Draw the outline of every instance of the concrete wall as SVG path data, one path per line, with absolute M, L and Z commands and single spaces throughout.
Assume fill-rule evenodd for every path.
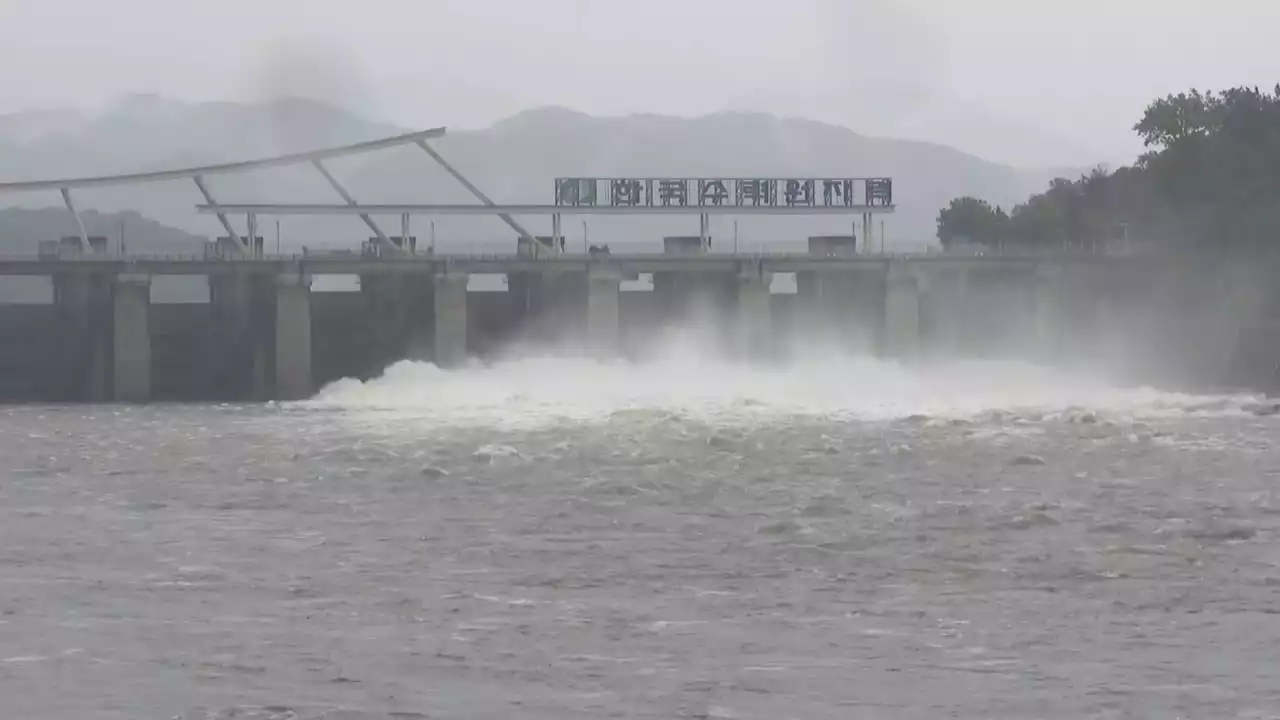
M 213 331 L 213 317 L 210 306 L 205 303 L 184 303 L 180 304 L 152 304 L 150 314 L 150 322 L 152 353 L 152 392 L 155 399 L 178 400 L 215 400 L 220 396 L 215 381 L 217 373 L 215 337 Z
M 1094 268 L 1046 265 L 1037 271 L 983 267 L 939 271 L 929 264 L 894 260 L 886 272 L 867 269 L 835 273 L 801 272 L 796 295 L 763 294 L 767 273 L 753 280 L 742 272 L 660 272 L 653 291 L 610 294 L 614 275 L 588 289 L 585 273 L 511 279 L 507 291 L 466 291 L 467 277 L 405 276 L 350 292 L 313 292 L 302 277 L 253 276 L 213 283 L 209 302 L 157 303 L 142 279 L 59 280 L 53 304 L 0 305 L 0 402 L 78 402 L 94 400 L 253 400 L 298 397 L 342 377 L 369 378 L 403 358 L 457 365 L 469 356 L 492 357 L 517 345 L 607 340 L 625 357 L 640 358 L 659 350 L 672 328 L 693 324 L 718 346 L 760 359 L 821 349 L 914 360 L 932 357 L 1028 358 L 1126 371 L 1135 379 L 1163 385 L 1269 387 L 1280 366 L 1280 306 L 1269 265 L 1197 273 L 1187 268 Z M 616 344 L 609 320 L 617 315 Z
M 20 305 L 0 305 L 0 400 L 11 402 L 26 402 L 71 400 L 66 384 L 66 359 L 59 354 L 63 351 L 60 334 L 50 330 L 58 324 L 57 309 L 51 304 L 38 305 L 24 304 Z
M 312 362 L 313 380 L 318 388 L 343 378 L 369 379 L 381 371 L 394 357 L 383 354 L 375 339 L 375 324 L 371 322 L 367 300 L 360 292 L 312 292 L 311 299 L 313 357 Z

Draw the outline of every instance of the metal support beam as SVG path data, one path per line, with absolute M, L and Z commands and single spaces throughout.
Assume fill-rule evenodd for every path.
M 487 206 L 496 206 L 493 201 L 449 163 L 423 139 L 419 138 L 414 142 L 427 153 L 453 177 L 478 199 Z M 535 241 L 533 235 L 514 219 L 510 214 L 499 212 L 498 216 L 510 227 L 516 231 L 521 238 L 529 242 Z
M 65 188 L 76 189 L 112 186 L 183 179 L 190 177 L 247 172 L 268 168 L 295 165 L 315 159 L 329 159 L 365 153 L 407 144 L 423 138 L 437 138 L 445 135 L 445 128 L 435 128 L 367 142 L 338 147 L 246 161 L 128 174 L 33 181 L 0 182 L 0 193 L 51 190 Z
M 86 229 L 81 218 L 78 213 L 71 198 L 69 187 L 60 189 L 65 204 L 75 221 L 82 244 L 82 252 L 89 252 L 90 248 Z
M 410 221 L 411 215 L 407 213 L 401 213 L 401 233 L 402 243 L 406 252 L 410 252 L 410 236 L 411 232 L 410 227 Z
M 697 215 L 720 216 L 731 215 L 824 216 L 856 216 L 863 213 L 874 215 L 894 213 L 896 206 L 852 206 L 720 205 L 655 205 L 649 206 L 581 205 L 479 204 L 383 204 L 363 203 L 354 207 L 343 204 L 298 204 L 237 203 L 216 205 L 196 205 L 198 213 L 228 212 L 234 214 L 255 212 L 266 215 L 350 215 L 364 213 L 372 215 L 446 215 L 549 216 L 557 213 L 566 216 L 618 215 Z
M 709 215 L 705 214 L 700 214 L 700 236 L 701 252 L 705 253 L 709 251 L 710 238 Z
M 261 254 L 258 251 L 256 242 L 258 229 L 257 217 L 256 213 L 249 213 L 246 218 L 247 228 L 247 245 L 251 256 L 259 258 Z
M 557 213 L 552 215 L 552 254 L 557 255 L 561 254 L 561 246 L 562 228 L 561 215 Z
M 208 189 L 202 176 L 196 174 L 192 179 L 210 206 L 214 207 L 216 211 L 216 216 L 227 233 L 228 237 L 243 251 L 245 247 L 241 241 L 239 233 L 235 230 L 229 221 L 227 215 L 218 208 L 218 204 Z
M 349 207 L 360 207 L 356 201 L 327 169 L 321 160 L 317 159 L 312 161 L 312 165 L 318 170 Z M 368 213 L 358 213 L 360 217 L 376 236 L 379 242 L 385 249 L 395 251 L 395 246 L 375 222 Z

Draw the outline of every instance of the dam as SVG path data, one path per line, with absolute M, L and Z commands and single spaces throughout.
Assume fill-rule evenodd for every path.
M 570 350 L 601 359 L 646 357 L 673 328 L 692 328 L 730 356 L 746 362 L 774 362 L 805 346 L 912 361 L 932 356 L 1019 355 L 1056 361 L 1089 352 L 1078 339 L 1150 327 L 1135 309 L 1181 281 L 1160 258 L 1066 253 L 893 255 L 875 247 L 873 218 L 894 213 L 893 181 L 886 177 L 555 178 L 552 204 L 497 204 L 429 144 L 446 132 L 439 128 L 353 145 L 241 162 L 111 176 L 0 183 L 0 193 L 58 191 L 80 234 L 44 241 L 36 254 L 0 257 L 0 276 L 47 277 L 52 302 L 32 305 L 0 305 L 0 402 L 266 401 L 303 399 L 339 378 L 371 378 L 399 359 L 419 359 L 448 369 L 517 348 Z M 204 201 L 194 211 L 215 217 L 224 233 L 197 254 L 136 255 L 87 235 L 72 194 L 82 188 L 191 180 Z M 331 159 L 404 145 L 417 146 L 479 201 L 464 205 L 389 205 L 358 202 L 325 163 Z M 343 201 L 339 204 L 250 204 L 218 202 L 206 178 L 309 163 Z M 563 219 L 600 215 L 697 217 L 698 233 L 663 237 L 661 253 L 615 253 L 607 246 L 566 249 Z M 744 253 L 711 236 L 712 217 L 843 216 L 849 233 L 809 237 L 804 253 Z M 288 255 L 263 252 L 261 217 L 358 216 L 372 234 L 355 249 Z M 514 232 L 514 249 L 491 254 L 447 254 L 417 243 L 412 218 L 450 215 L 493 216 Z M 153 303 L 153 284 L 179 276 L 207 288 L 199 302 Z M 1207 317 L 1211 347 L 1240 343 L 1220 318 Z M 317 287 L 326 276 L 357 278 L 358 291 L 337 292 Z M 549 220 L 550 235 L 535 234 L 524 224 L 535 215 Z M 399 235 L 382 229 L 387 217 L 399 218 Z M 480 289 L 479 278 L 500 279 L 498 288 Z M 1263 370 L 1280 349 L 1262 349 Z M 783 278 L 793 280 L 794 292 L 776 291 Z M 652 289 L 636 291 L 642 277 Z
M 699 251 L 700 237 L 666 237 L 664 254 L 551 254 L 546 238 L 522 243 L 509 255 L 390 255 L 343 253 L 286 257 L 206 258 L 121 257 L 84 252 L 68 237 L 57 256 L 0 259 L 0 275 L 47 276 L 53 288 L 52 304 L 0 307 L 0 366 L 10 381 L 0 386 L 0 399 L 37 401 L 290 400 L 308 397 L 323 384 L 344 377 L 369 378 L 394 361 L 410 357 L 448 368 L 493 355 L 510 346 L 573 348 L 600 359 L 642 357 L 664 328 L 693 324 L 735 358 L 762 363 L 785 356 L 785 348 L 812 336 L 847 351 L 910 359 L 976 342 L 989 345 L 1003 336 L 1036 337 L 1044 353 L 1058 352 L 1056 336 L 1068 320 L 1095 317 L 1121 261 L 1033 257 L 886 256 L 858 253 L 854 237 L 814 237 L 808 254 L 715 255 Z M 152 280 L 166 276 L 201 277 L 208 287 L 208 302 L 151 303 Z M 311 286 L 326 274 L 358 277 L 358 291 L 314 291 Z M 504 290 L 473 291 L 471 277 L 505 276 Z M 773 293 L 775 275 L 794 275 L 796 293 Z M 622 286 L 643 276 L 652 277 L 651 291 L 626 291 Z M 978 301 L 1000 310 L 975 312 Z M 1095 307 L 1081 310 L 1082 298 Z

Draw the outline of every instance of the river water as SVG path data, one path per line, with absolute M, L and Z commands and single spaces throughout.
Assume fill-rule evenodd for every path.
M 1280 718 L 1280 451 L 1273 445 L 1278 420 L 1241 410 L 1249 398 L 1187 396 L 1114 386 L 1014 363 L 976 362 L 905 368 L 869 360 L 815 361 L 767 371 L 679 356 L 642 367 L 532 358 L 448 373 L 405 362 L 371 383 L 342 382 L 307 403 L 262 406 L 26 407 L 0 409 L 0 716 L 32 719 L 687 718 Z

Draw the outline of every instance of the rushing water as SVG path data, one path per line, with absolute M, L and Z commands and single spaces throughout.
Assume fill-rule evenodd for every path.
M 1280 705 L 1280 494 L 1280 453 L 1272 444 L 1278 420 L 1241 411 L 1248 397 L 1203 398 L 1127 389 L 1007 362 L 908 368 L 872 361 L 815 361 L 767 371 L 677 356 L 641 367 L 562 360 L 526 360 L 448 373 L 405 362 L 371 383 L 343 382 L 294 405 L 13 408 L 0 412 L 0 716 L 32 719 L 271 718 L 970 718 L 1274 718 Z

